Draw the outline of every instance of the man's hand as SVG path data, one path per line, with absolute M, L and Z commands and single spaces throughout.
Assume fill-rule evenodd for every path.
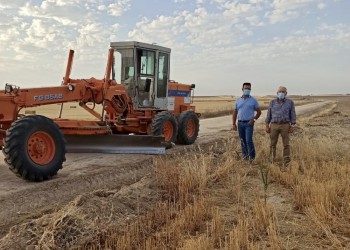
M 249 119 L 248 124 L 253 125 L 254 125 L 255 122 L 253 118 L 252 120 L 250 120 Z
M 271 132 L 271 129 L 269 125 L 266 125 L 265 130 L 268 134 L 269 133 Z
M 288 132 L 289 133 L 293 133 L 294 129 L 294 126 L 290 125 Z
M 235 131 L 237 131 L 237 125 L 235 124 L 234 123 L 232 129 Z

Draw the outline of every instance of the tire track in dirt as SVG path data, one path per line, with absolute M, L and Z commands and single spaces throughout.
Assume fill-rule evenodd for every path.
M 104 164 L 94 164 L 95 161 L 98 161 L 98 157 L 88 163 L 78 164 L 83 166 L 76 171 L 70 173 L 69 166 L 65 166 L 66 170 L 50 181 L 39 183 L 33 183 L 27 182 L 13 175 L 13 177 L 18 179 L 21 185 L 14 191 L 9 191 L 8 194 L 0 197 L 1 206 L 0 213 L 0 235 L 3 236 L 12 225 L 20 223 L 29 219 L 37 217 L 53 209 L 53 210 L 70 201 L 79 194 L 87 193 L 97 189 L 118 189 L 124 186 L 133 184 L 149 173 L 152 166 L 152 157 L 148 156 L 138 156 L 138 160 L 130 160 L 124 159 L 124 162 L 119 161 L 119 164 L 113 166 L 113 162 L 117 161 L 111 157 L 114 161 Z M 68 164 L 77 164 L 73 162 Z

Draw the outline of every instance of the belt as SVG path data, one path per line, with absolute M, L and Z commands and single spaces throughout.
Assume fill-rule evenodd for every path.
M 290 124 L 290 122 L 270 122 L 273 124 L 280 124 L 278 125 L 285 124 Z
M 238 120 L 238 122 L 246 123 L 250 121 L 251 120 Z

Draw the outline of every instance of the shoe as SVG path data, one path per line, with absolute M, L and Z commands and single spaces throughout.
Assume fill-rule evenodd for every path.
M 280 168 L 281 172 L 285 172 L 289 171 L 289 163 L 287 164 L 284 163 Z
M 249 165 L 257 165 L 257 161 L 256 163 L 255 159 L 251 159 L 247 162 L 249 162 Z
M 289 168 L 290 162 L 284 162 L 283 165 L 284 168 Z

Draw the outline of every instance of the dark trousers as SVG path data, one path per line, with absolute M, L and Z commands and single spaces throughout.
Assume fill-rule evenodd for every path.
M 251 125 L 247 122 L 238 122 L 238 131 L 241 143 L 242 151 L 242 155 L 244 160 L 254 160 L 255 158 L 255 149 L 253 141 L 253 137 L 254 125 Z

